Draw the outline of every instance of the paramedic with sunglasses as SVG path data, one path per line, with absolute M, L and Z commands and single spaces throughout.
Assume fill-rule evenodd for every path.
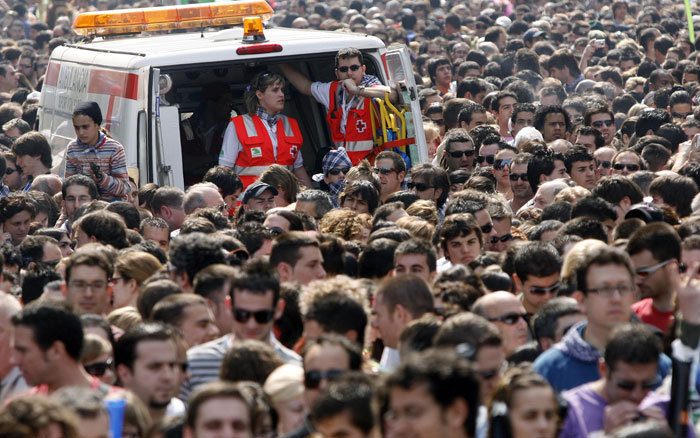
M 391 102 L 396 103 L 398 98 L 397 92 L 380 83 L 377 77 L 365 74 L 366 68 L 363 61 L 363 54 L 356 48 L 344 48 L 337 52 L 335 59 L 335 72 L 337 81 L 329 82 L 312 82 L 300 72 L 289 65 L 282 64 L 281 69 L 285 76 L 301 94 L 313 96 L 315 100 L 322 104 L 328 109 L 327 118 L 335 148 L 345 147 L 353 165 L 357 165 L 364 157 L 371 153 L 374 147 L 371 127 L 370 98 L 382 98 L 389 92 Z
M 188 349 L 187 356 L 190 373 L 190 379 L 183 384 L 180 390 L 180 398 L 186 401 L 193 390 L 205 383 L 219 379 L 219 370 L 225 354 L 234 343 L 249 339 L 255 339 L 269 344 L 280 358 L 286 363 L 301 365 L 301 358 L 294 352 L 283 346 L 275 337 L 272 331 L 275 320 L 280 318 L 284 309 L 284 301 L 280 299 L 280 282 L 278 276 L 265 262 L 254 260 L 239 269 L 230 284 L 231 309 L 233 316 L 233 331 L 213 341 Z

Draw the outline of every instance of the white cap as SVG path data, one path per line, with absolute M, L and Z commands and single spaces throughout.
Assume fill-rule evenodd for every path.
M 495 24 L 502 27 L 507 28 L 511 25 L 512 22 L 510 18 L 505 16 L 502 16 L 497 19 L 496 18 Z

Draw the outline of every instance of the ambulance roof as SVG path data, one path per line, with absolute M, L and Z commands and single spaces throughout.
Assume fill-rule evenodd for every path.
M 283 51 L 253 55 L 237 55 L 236 48 L 243 46 L 252 46 L 242 42 L 243 28 L 233 28 L 224 30 L 204 32 L 204 36 L 199 32 L 125 38 L 97 39 L 89 43 L 58 47 L 51 56 L 57 60 L 67 60 L 121 68 L 135 68 L 147 66 L 166 66 L 221 62 L 227 59 L 251 60 L 269 57 L 280 57 L 335 52 L 344 47 L 353 47 L 363 50 L 384 48 L 383 42 L 375 37 L 355 33 L 335 32 L 282 28 L 265 29 L 266 44 L 280 44 Z M 222 48 L 227 51 L 222 54 Z

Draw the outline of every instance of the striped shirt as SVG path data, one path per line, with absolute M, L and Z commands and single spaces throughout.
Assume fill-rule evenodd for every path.
M 225 354 L 234 342 L 233 335 L 228 334 L 210 342 L 190 348 L 187 353 L 190 378 L 181 385 L 179 398 L 184 401 L 187 402 L 191 393 L 202 384 L 219 379 L 220 368 Z M 284 362 L 302 366 L 302 361 L 300 356 L 293 351 L 285 347 L 271 334 L 270 337 L 271 346 Z M 245 363 L 240 366 L 247 366 Z
M 90 169 L 90 162 L 98 165 L 103 175 L 103 179 L 99 182 L 96 181 L 102 199 L 109 201 L 125 198 L 130 189 L 128 178 L 124 148 L 119 142 L 100 133 L 96 147 L 89 146 L 76 139 L 67 145 L 66 158 L 65 179 L 76 174 L 81 174 L 92 177 L 93 174 Z

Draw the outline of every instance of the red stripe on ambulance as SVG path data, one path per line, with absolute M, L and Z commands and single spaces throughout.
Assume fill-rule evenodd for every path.
M 136 100 L 138 96 L 138 74 L 99 69 L 91 69 L 88 87 L 88 93 L 97 94 L 101 94 L 129 99 Z M 46 72 L 45 84 L 49 86 L 57 86 L 61 65 L 54 62 L 50 62 Z

